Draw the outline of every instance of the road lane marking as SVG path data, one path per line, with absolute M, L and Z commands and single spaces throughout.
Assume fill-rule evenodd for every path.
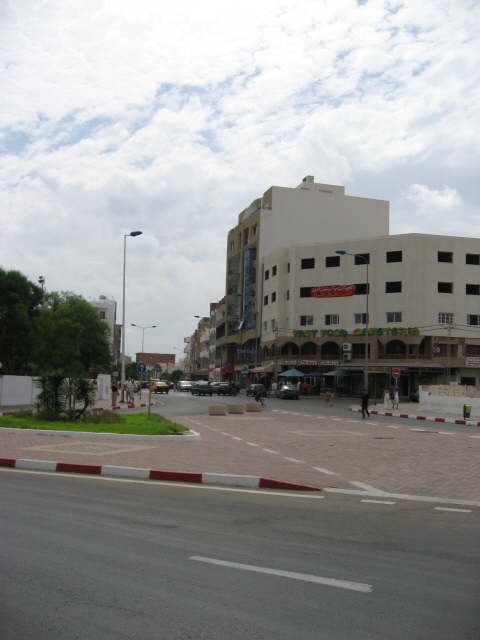
M 394 505 L 397 503 L 394 501 L 379 500 L 369 499 L 362 499 L 361 502 L 367 503 L 380 504 L 390 505 Z
M 303 463 L 303 461 L 293 458 L 289 457 L 285 457 L 285 460 L 290 461 L 296 463 Z
M 372 585 L 312 575 L 257 566 L 225 561 L 198 556 L 190 556 L 191 560 L 202 562 L 230 568 L 283 577 L 328 586 L 366 593 L 372 592 Z
M 315 470 L 328 475 L 337 475 L 336 473 L 323 468 L 315 467 L 313 467 L 314 469 Z
M 468 513 L 472 513 L 472 510 L 466 509 L 457 508 L 439 507 L 434 507 L 434 510 L 444 511 L 453 512 Z

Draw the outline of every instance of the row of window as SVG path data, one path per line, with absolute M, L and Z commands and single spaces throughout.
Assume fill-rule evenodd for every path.
M 385 282 L 385 293 L 398 293 L 402 292 L 402 281 Z M 454 294 L 454 284 L 450 282 L 437 282 L 437 292 Z M 465 286 L 465 294 L 480 296 L 480 284 L 467 283 Z M 367 292 L 367 283 L 358 283 L 354 285 L 355 287 L 355 295 L 365 295 Z M 312 287 L 301 287 L 299 298 L 308 298 L 312 297 L 311 292 Z M 268 305 L 270 300 L 271 303 L 276 302 L 277 296 L 276 292 L 273 292 L 269 295 L 265 295 L 263 301 L 264 306 Z M 286 290 L 286 300 L 290 300 L 290 291 Z M 368 287 L 368 291 L 370 292 L 370 287 Z
M 403 252 L 400 250 L 396 251 L 386 251 L 386 263 L 397 263 L 403 261 Z M 355 265 L 361 265 L 370 264 L 370 253 L 352 254 Z M 437 261 L 445 263 L 453 263 L 453 252 L 437 251 Z M 340 255 L 335 256 L 327 256 L 325 259 L 325 267 L 340 267 Z M 480 265 L 480 254 L 471 254 L 467 253 L 465 256 L 465 264 L 474 265 Z M 315 258 L 306 258 L 301 260 L 301 269 L 315 269 Z
M 438 315 L 438 324 L 454 324 L 454 314 L 447 312 L 440 312 Z M 324 316 L 324 326 L 340 325 L 340 318 L 339 314 L 329 314 Z M 402 312 L 386 312 L 386 323 L 402 323 Z M 301 315 L 299 318 L 299 326 L 303 327 L 314 326 L 314 315 Z M 467 314 L 467 326 L 480 326 L 480 315 L 476 314 Z M 367 313 L 353 313 L 354 324 L 366 325 Z M 276 320 L 272 319 L 270 322 L 270 329 L 276 330 Z M 266 320 L 263 324 L 264 331 L 268 331 L 268 323 Z M 288 320 L 286 320 L 285 324 L 288 325 Z M 287 326 L 284 329 L 290 328 Z

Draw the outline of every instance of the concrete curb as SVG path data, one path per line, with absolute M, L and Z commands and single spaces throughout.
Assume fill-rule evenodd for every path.
M 480 422 L 463 419 L 446 418 L 426 416 L 415 414 L 396 413 L 389 411 L 370 410 L 370 415 L 378 415 L 389 416 L 399 418 L 404 418 L 416 420 L 455 424 L 470 426 L 476 426 L 480 427 Z M 361 408 L 353 407 L 349 407 L 348 411 L 357 412 L 361 412 Z
M 165 441 L 196 441 L 200 439 L 200 434 L 189 429 L 189 432 L 179 432 L 175 434 L 167 435 L 148 435 L 126 434 L 121 434 L 94 432 L 66 431 L 31 429 L 5 428 L 1 427 L 0 433 L 5 433 L 37 435 L 47 435 L 77 438 L 85 438 L 117 440 L 130 440 L 153 441 L 158 442 Z
M 134 479 L 138 479 L 216 485 L 227 487 L 259 488 L 296 491 L 322 491 L 321 487 L 277 480 L 265 477 L 233 475 L 209 473 L 176 472 L 168 471 L 136 468 L 68 463 L 19 459 L 0 458 L 0 467 L 16 469 L 96 475 Z

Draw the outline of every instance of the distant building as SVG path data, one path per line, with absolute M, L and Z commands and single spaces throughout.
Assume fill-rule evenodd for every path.
M 119 362 L 120 358 L 121 330 L 121 325 L 116 325 L 116 314 L 117 304 L 115 300 L 107 299 L 105 295 L 100 295 L 98 299 L 99 300 L 89 301 L 90 305 L 99 312 L 100 318 L 105 321 L 110 331 L 110 340 L 113 362 Z
M 138 363 L 142 362 L 147 366 L 147 370 L 153 371 L 157 365 L 159 366 L 163 372 L 172 373 L 177 368 L 175 364 L 175 354 L 142 353 L 136 353 L 136 362 Z

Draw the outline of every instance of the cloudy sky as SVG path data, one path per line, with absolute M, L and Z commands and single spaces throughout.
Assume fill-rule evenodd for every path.
M 237 224 L 238 213 L 272 185 L 294 187 L 309 173 L 318 182 L 346 185 L 346 194 L 390 200 L 391 233 L 417 232 L 480 237 L 479 172 L 480 4 L 478 0 L 228 0 L 135 0 L 3 0 L 0 5 L 1 104 L 0 111 L 0 267 L 22 271 L 32 282 L 44 275 L 48 291 L 71 291 L 92 300 L 103 294 L 118 301 L 117 322 L 121 321 L 122 278 L 124 234 L 140 229 L 144 235 L 127 239 L 126 353 L 140 352 L 142 332 L 129 324 L 159 327 L 145 331 L 145 351 L 172 353 L 196 327 L 195 315 L 209 315 L 209 303 L 223 297 L 226 233 Z

